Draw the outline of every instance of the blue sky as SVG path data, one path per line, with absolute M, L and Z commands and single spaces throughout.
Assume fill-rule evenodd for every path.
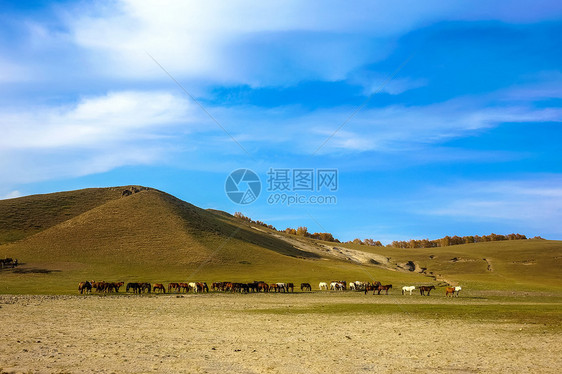
M 514 232 L 562 240 L 562 42 L 562 3 L 554 1 L 425 1 L 382 2 L 302 1 L 110 1 L 88 2 L 63 1 L 1 2 L 0 16 L 0 197 L 5 198 L 79 188 L 137 184 L 159 188 L 200 207 L 239 212 L 281 228 L 305 225 L 312 231 L 328 231 L 340 239 L 371 238 L 385 242 L 415 238 Z M 267 173 L 269 169 L 337 169 L 339 185 L 336 204 L 268 204 Z M 254 203 L 240 206 L 230 201 L 223 190 L 230 171 L 248 167 L 262 178 L 262 194 Z M 150 56 L 154 58 L 204 109 L 188 96 Z M 300 195 L 328 195 L 328 190 Z

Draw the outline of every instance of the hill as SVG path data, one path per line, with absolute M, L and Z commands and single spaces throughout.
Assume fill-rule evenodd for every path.
M 317 285 L 319 281 L 339 279 L 372 281 L 377 280 L 397 285 L 439 283 L 464 284 L 476 289 L 509 289 L 519 287 L 530 289 L 562 288 L 557 270 L 562 256 L 562 242 L 535 240 L 482 243 L 427 249 L 402 249 L 338 244 L 289 235 L 247 222 L 222 211 L 202 209 L 158 190 L 139 186 L 125 186 L 62 192 L 0 201 L 0 257 L 18 258 L 23 265 L 13 270 L 0 270 L 0 291 L 7 293 L 56 293 L 75 292 L 76 283 L 84 279 L 162 282 L 199 280 L 208 282 L 225 280 L 246 281 L 253 280 L 307 282 Z
M 346 278 L 350 276 L 359 279 L 397 279 L 396 274 L 386 269 L 364 266 L 323 257 L 316 253 L 304 250 L 270 233 L 259 230 L 224 212 L 202 209 L 158 190 L 136 186 L 127 186 L 102 189 L 91 189 L 25 197 L 0 201 L 1 222 L 0 227 L 4 243 L 0 247 L 0 257 L 18 258 L 23 265 L 14 270 L 0 272 L 2 292 L 50 293 L 74 291 L 77 282 L 86 279 L 163 282 L 195 280 L 214 281 L 218 280 L 251 281 L 258 278 L 270 281 L 316 282 L 323 280 Z M 123 196 L 123 192 L 137 188 L 138 193 Z M 424 278 L 413 274 L 405 277 L 413 281 Z

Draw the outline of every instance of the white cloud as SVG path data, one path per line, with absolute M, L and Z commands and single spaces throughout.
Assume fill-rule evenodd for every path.
M 48 108 L 29 108 L 19 111 L 0 112 L 0 178 L 5 184 L 22 183 L 66 177 L 73 177 L 108 171 L 120 166 L 165 162 L 171 153 L 178 151 L 178 145 L 171 139 L 198 131 L 208 130 L 200 127 L 202 116 L 186 99 L 163 92 L 146 92 L 128 91 L 111 93 L 102 96 L 82 98 L 77 104 Z
M 0 129 L 3 135 L 0 139 L 0 146 L 3 150 L 24 149 L 34 149 L 96 147 L 101 144 L 127 142 L 136 139 L 144 139 L 159 135 L 156 130 L 164 131 L 167 125 L 188 124 L 194 120 L 188 100 L 163 92 L 130 92 L 114 92 L 103 96 L 83 98 L 77 104 L 50 108 L 28 108 L 20 111 L 0 112 Z M 185 130 L 189 129 L 186 125 Z
M 562 222 L 562 175 L 535 175 L 524 179 L 481 181 L 463 181 L 450 185 L 432 188 L 420 201 L 426 201 L 418 204 L 417 214 L 447 216 L 463 219 L 481 221 L 502 221 L 506 223 L 518 224 L 522 227 L 532 228 L 540 232 L 555 233 L 559 235 L 559 222 Z
M 535 109 L 522 106 L 507 106 L 487 108 L 479 105 L 473 100 L 464 98 L 451 100 L 446 102 L 424 106 L 395 106 L 361 111 L 333 136 L 323 149 L 323 153 L 334 149 L 364 151 L 372 150 L 381 151 L 387 151 L 395 149 L 403 149 L 409 145 L 430 144 L 440 143 L 449 139 L 475 134 L 479 131 L 497 126 L 502 123 L 517 122 L 562 121 L 562 109 L 558 108 Z M 332 115 L 326 112 L 318 116 L 325 120 L 312 122 L 312 132 L 322 141 L 333 133 L 350 116 Z M 352 114 L 352 109 L 347 112 Z
M 254 85 L 284 85 L 304 79 L 341 80 L 359 66 L 379 60 L 388 54 L 396 38 L 416 28 L 445 20 L 499 20 L 507 22 L 533 22 L 538 20 L 553 19 L 562 14 L 562 7 L 542 0 L 532 6 L 520 1 L 498 4 L 487 1 L 424 1 L 378 2 L 366 1 L 350 3 L 339 1 L 251 1 L 247 0 L 219 1 L 150 0 L 146 1 L 119 0 L 90 3 L 84 2 L 62 13 L 63 33 L 60 26 L 30 24 L 33 37 L 53 44 L 68 43 L 69 48 L 77 47 L 82 50 L 91 72 L 118 78 L 147 79 L 162 78 L 162 71 L 144 54 L 147 50 L 174 75 L 183 78 L 210 80 L 216 82 Z M 387 89 L 403 90 L 397 81 Z

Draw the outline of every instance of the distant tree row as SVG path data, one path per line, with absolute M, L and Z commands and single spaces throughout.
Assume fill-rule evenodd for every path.
M 426 248 L 443 247 L 447 246 L 472 243 L 496 241 L 509 240 L 524 240 L 528 238 L 525 235 L 512 233 L 508 235 L 498 235 L 493 233 L 489 235 L 477 236 L 465 236 L 461 237 L 457 236 L 446 236 L 442 238 L 433 240 L 426 239 L 418 240 L 413 239 L 406 241 L 394 241 L 390 244 L 387 244 L 386 247 L 401 248 Z M 348 244 L 353 244 L 373 246 L 381 247 L 384 246 L 381 242 L 369 238 L 362 240 L 358 238 L 344 243 Z M 532 239 L 544 239 L 539 236 L 537 236 Z
M 340 243 L 339 239 L 334 238 L 331 233 L 309 233 L 307 227 L 301 226 L 296 229 L 290 228 L 286 228 L 285 233 L 292 235 L 307 237 L 314 239 L 332 242 Z
M 428 239 L 403 241 L 394 241 L 386 247 L 403 248 L 428 248 L 441 247 L 464 244 L 495 241 L 512 240 L 526 240 L 527 238 L 525 235 L 512 233 L 508 235 L 498 235 L 493 233 L 489 235 L 477 236 L 479 235 L 471 236 L 465 236 L 461 237 L 457 236 L 446 236 L 442 238 L 433 240 Z
M 417 240 L 413 239 L 406 241 L 394 241 L 390 244 L 387 244 L 386 247 L 400 248 L 431 248 L 473 243 L 510 240 L 525 240 L 528 238 L 524 235 L 514 233 L 506 235 L 499 235 L 492 233 L 489 235 L 475 236 L 446 236 L 442 238 L 433 240 L 425 239 Z M 301 236 L 330 242 L 341 243 L 338 239 L 334 238 L 331 233 L 309 233 L 307 227 L 301 226 L 296 229 L 292 228 L 286 228 L 284 232 L 291 235 Z M 357 238 L 351 241 L 343 242 L 346 244 L 354 244 L 381 247 L 385 246 L 380 241 L 369 238 L 362 240 Z M 266 227 L 278 231 L 274 226 L 265 223 L 261 221 L 255 221 L 250 218 L 245 216 L 240 212 L 235 212 L 234 216 L 248 222 Z M 544 239 L 539 236 L 536 236 L 532 239 Z
M 251 223 L 269 228 L 273 230 L 277 231 L 277 230 L 273 225 L 267 224 L 259 220 L 255 221 L 248 217 L 244 215 L 240 212 L 235 212 L 234 215 L 235 217 Z

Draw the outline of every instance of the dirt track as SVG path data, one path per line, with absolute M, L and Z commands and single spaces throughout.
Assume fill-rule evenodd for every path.
M 562 348 L 561 336 L 551 331 L 529 330 L 526 325 L 424 319 L 408 314 L 365 315 L 357 314 L 300 314 L 256 313 L 253 309 L 300 308 L 307 306 L 342 302 L 375 303 L 386 299 L 359 295 L 345 296 L 321 294 L 302 295 L 201 295 L 150 297 L 0 296 L 0 312 L 2 327 L 0 334 L 0 372 L 95 373 L 225 373 L 354 373 L 418 371 L 429 373 L 518 372 L 559 372 L 562 361 L 559 353 Z M 413 296 L 408 302 L 419 302 Z

